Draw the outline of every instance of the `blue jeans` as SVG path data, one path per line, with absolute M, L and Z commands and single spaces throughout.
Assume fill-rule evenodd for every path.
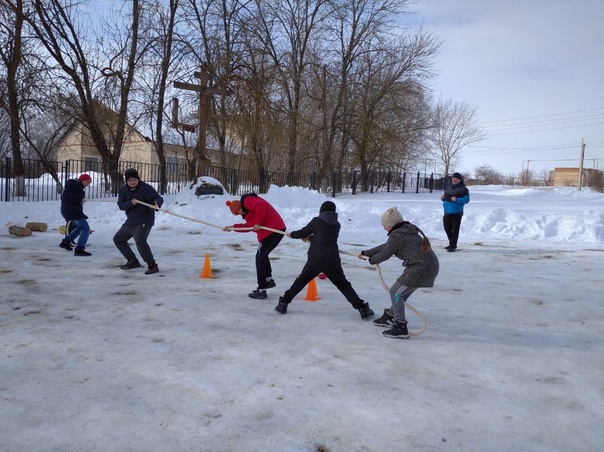
M 86 219 L 78 219 L 76 220 L 69 220 L 70 223 L 75 225 L 75 229 L 71 230 L 73 231 L 67 235 L 65 239 L 66 241 L 73 242 L 77 237 L 76 249 L 84 249 L 89 237 L 90 233 L 90 228 L 88 223 Z

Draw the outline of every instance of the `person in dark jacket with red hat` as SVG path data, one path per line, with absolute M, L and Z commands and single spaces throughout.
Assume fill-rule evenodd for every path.
M 223 231 L 230 231 L 234 229 L 249 229 L 240 232 L 248 232 L 250 227 L 257 235 L 259 244 L 256 255 L 255 261 L 257 277 L 257 289 L 249 293 L 249 297 L 256 299 L 267 299 L 266 289 L 277 287 L 272 275 L 272 269 L 269 257 L 270 254 L 282 240 L 283 234 L 260 228 L 263 226 L 285 232 L 286 227 L 282 218 L 272 205 L 254 193 L 243 194 L 239 201 L 227 201 L 226 204 L 234 215 L 241 215 L 245 222 L 224 227 Z
M 68 223 L 67 228 L 68 233 L 58 246 L 69 251 L 73 250 L 72 243 L 77 239 L 74 254 L 76 256 L 89 256 L 92 254 L 84 250 L 90 234 L 90 228 L 86 216 L 83 211 L 83 205 L 85 201 L 85 188 L 91 184 L 92 180 L 90 175 L 86 174 L 81 174 L 78 179 L 69 179 L 66 183 L 61 199 L 61 214 Z
M 286 234 L 291 238 L 309 241 L 308 259 L 300 274 L 280 299 L 274 310 L 286 315 L 288 306 L 296 295 L 312 280 L 319 274 L 324 273 L 327 277 L 345 297 L 354 309 L 358 310 L 363 321 L 374 315 L 368 303 L 360 298 L 346 277 L 342 268 L 337 241 L 341 225 L 340 225 L 336 211 L 336 205 L 331 201 L 326 201 L 321 205 L 319 215 L 311 220 L 303 229 Z
M 145 272 L 146 275 L 157 273 L 159 269 L 147 240 L 155 221 L 155 209 L 138 203 L 138 201 L 153 205 L 157 208 L 161 207 L 164 201 L 163 199 L 152 186 L 140 180 L 139 174 L 136 169 L 132 168 L 124 172 L 125 183 L 119 190 L 117 203 L 120 209 L 125 211 L 127 218 L 125 222 L 113 237 L 114 243 L 122 255 L 127 259 L 127 263 L 119 267 L 123 270 L 128 270 L 142 267 L 127 241 L 133 238 L 141 258 L 147 263 L 148 268 Z

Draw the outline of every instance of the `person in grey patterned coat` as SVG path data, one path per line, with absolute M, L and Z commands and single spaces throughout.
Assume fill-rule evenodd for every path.
M 429 240 L 419 228 L 404 219 L 396 207 L 392 207 L 385 212 L 381 219 L 382 224 L 388 235 L 387 242 L 371 249 L 362 251 L 358 257 L 363 258 L 368 257 L 371 264 L 379 264 L 395 256 L 403 261 L 403 272 L 389 290 L 390 297 L 392 303 L 390 308 L 386 308 L 382 317 L 373 321 L 376 326 L 392 327 L 382 333 L 387 337 L 405 339 L 409 338 L 404 304 L 407 300 L 419 287 L 433 287 L 439 271 L 439 261 L 430 244 Z

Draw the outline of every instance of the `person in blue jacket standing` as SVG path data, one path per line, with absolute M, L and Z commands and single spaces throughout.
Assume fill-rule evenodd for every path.
M 456 252 L 461 222 L 464 210 L 464 205 L 469 203 L 470 199 L 469 189 L 464 184 L 462 175 L 456 171 L 452 176 L 452 185 L 446 188 L 444 194 L 440 196 L 443 203 L 444 213 L 443 224 L 449 243 L 445 248 L 449 252 Z
M 129 238 L 134 238 L 137 249 L 141 257 L 147 264 L 149 268 L 145 271 L 146 275 L 157 273 L 159 269 L 147 240 L 155 221 L 155 209 L 138 203 L 138 201 L 153 205 L 157 208 L 161 208 L 164 200 L 151 185 L 141 181 L 136 169 L 131 168 L 124 172 L 125 183 L 119 190 L 117 203 L 120 209 L 125 211 L 127 218 L 125 222 L 113 237 L 114 243 L 123 256 L 127 259 L 127 263 L 119 267 L 123 270 L 128 270 L 142 267 L 128 243 Z
M 89 174 L 81 174 L 78 179 L 69 179 L 66 183 L 61 199 L 61 214 L 67 222 L 68 233 L 58 246 L 69 251 L 73 250 L 72 243 L 77 239 L 74 254 L 76 256 L 89 256 L 92 254 L 84 250 L 90 234 L 90 228 L 86 216 L 83 211 L 83 205 L 86 200 L 85 195 L 85 188 L 91 184 L 92 180 Z M 74 225 L 73 229 L 69 225 Z

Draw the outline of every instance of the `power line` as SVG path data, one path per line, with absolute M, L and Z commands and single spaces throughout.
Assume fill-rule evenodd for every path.
M 495 122 L 495 123 L 499 122 L 518 121 L 530 119 L 541 118 L 569 115 L 572 114 L 584 113 L 596 111 L 604 111 L 604 108 L 595 108 L 597 109 L 584 110 L 572 112 L 552 114 L 548 115 L 542 115 L 527 117 L 500 120 L 490 121 L 483 122 L 482 124 L 486 124 Z
M 532 125 L 538 126 L 545 125 L 565 124 L 572 123 L 587 121 L 591 121 L 604 119 L 604 114 L 599 115 L 589 115 L 581 117 L 570 118 L 554 120 L 549 120 L 526 122 L 514 124 L 497 125 L 484 127 L 486 129 L 501 129 L 505 130 L 514 128 L 519 127 L 524 127 Z
M 493 133 L 490 135 L 507 135 L 512 134 L 527 133 L 540 132 L 557 130 L 568 129 L 583 127 L 597 126 L 604 125 L 604 123 L 594 123 L 590 124 L 582 124 L 574 126 L 561 127 L 541 129 L 525 130 L 526 131 L 521 130 L 517 130 L 508 132 Z
M 532 152 L 544 152 L 560 150 L 573 150 L 579 148 L 575 142 L 571 144 L 549 145 L 519 147 L 493 147 L 477 145 L 468 145 L 467 147 L 475 148 L 466 152 L 473 155 L 476 154 L 488 155 L 501 154 L 508 154 Z
M 515 118 L 493 121 L 488 121 L 477 123 L 490 136 L 527 133 L 536 133 L 557 130 L 569 129 L 581 127 L 604 126 L 604 107 L 594 109 L 544 115 L 538 115 L 527 117 Z

